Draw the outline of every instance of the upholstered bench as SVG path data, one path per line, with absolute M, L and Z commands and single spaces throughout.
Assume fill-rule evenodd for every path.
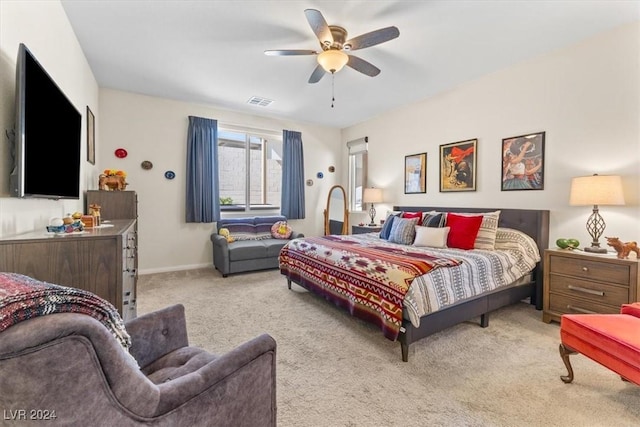
M 565 314 L 561 316 L 561 334 L 560 354 L 568 372 L 568 376 L 561 376 L 562 381 L 569 384 L 573 379 L 573 372 L 568 355 L 580 353 L 597 362 L 615 372 L 625 380 L 640 385 L 640 303 L 622 305 L 620 314 Z

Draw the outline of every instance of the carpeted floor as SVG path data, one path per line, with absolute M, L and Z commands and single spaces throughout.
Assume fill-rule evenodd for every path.
M 573 384 L 564 384 L 559 377 L 567 373 L 558 352 L 559 325 L 542 323 L 541 312 L 522 302 L 492 313 L 488 329 L 473 322 L 463 323 L 411 345 L 408 364 L 401 361 L 399 344 L 385 339 L 379 330 L 356 319 L 296 285 L 288 291 L 285 278 L 276 270 L 223 277 L 215 270 L 204 269 L 141 276 L 138 287 L 138 315 L 176 303 L 185 304 L 190 343 L 220 354 L 263 332 L 270 333 L 277 341 L 277 377 L 278 425 L 282 427 L 387 426 L 640 426 L 640 387 L 622 381 L 617 375 L 581 355 L 572 356 L 575 378 Z

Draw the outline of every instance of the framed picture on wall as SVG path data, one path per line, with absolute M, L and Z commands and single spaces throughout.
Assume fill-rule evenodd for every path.
M 502 139 L 502 150 L 501 191 L 528 190 L 544 190 L 544 154 L 545 132 L 539 132 L 531 134 Z
M 476 191 L 477 139 L 471 139 L 463 141 L 440 145 L 440 192 Z
M 421 193 L 426 193 L 426 171 L 427 153 L 409 155 L 405 156 L 405 186 L 404 193 L 406 194 Z
M 95 165 L 95 119 L 94 115 L 88 105 L 86 109 L 87 113 L 87 161 L 93 165 Z

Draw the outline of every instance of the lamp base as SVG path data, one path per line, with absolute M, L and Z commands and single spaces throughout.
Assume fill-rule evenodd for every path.
M 607 253 L 607 249 L 596 246 L 592 246 L 590 247 L 585 247 L 584 250 L 585 252 L 594 253 L 606 254 Z
M 377 226 L 377 224 L 373 222 L 371 223 L 369 223 L 368 226 L 373 227 Z

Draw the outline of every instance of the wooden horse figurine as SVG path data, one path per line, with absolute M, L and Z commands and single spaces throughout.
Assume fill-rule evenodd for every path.
M 627 242 L 624 243 L 620 241 L 618 237 L 605 237 L 607 240 L 607 245 L 612 247 L 616 250 L 617 254 L 617 258 L 622 259 L 628 259 L 629 255 L 632 251 L 636 253 L 636 258 L 640 259 L 640 249 L 635 241 Z

